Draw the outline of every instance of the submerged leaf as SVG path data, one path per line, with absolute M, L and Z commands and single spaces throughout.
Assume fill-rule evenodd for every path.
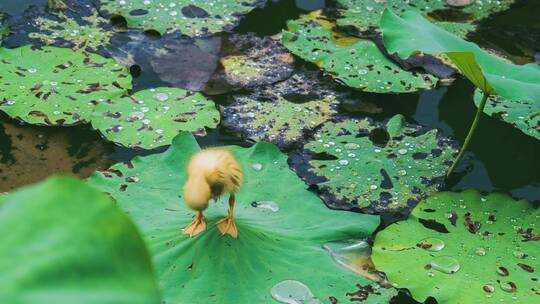
M 0 231 L 2 238 L 0 245 L 0 278 L 2 302 L 26 304 L 38 303 L 125 304 L 155 304 L 160 303 L 158 288 L 155 280 L 149 253 L 135 226 L 125 214 L 115 206 L 113 201 L 106 195 L 75 179 L 62 177 L 53 177 L 44 182 L 18 190 L 0 197 Z
M 96 104 L 118 98 L 127 92 L 131 87 L 131 77 L 126 68 L 119 65 L 113 60 L 104 58 L 100 56 L 80 51 L 76 52 L 69 49 L 52 47 L 35 48 L 30 46 L 26 46 L 14 49 L 0 48 L 0 110 L 15 118 L 34 124 L 61 125 L 68 125 L 86 121 L 90 118 Z
M 382 93 L 394 92 L 398 93 L 415 91 L 433 88 L 437 83 L 437 79 L 430 75 L 406 71 L 386 57 L 373 41 L 342 35 L 335 31 L 335 24 L 328 21 L 319 13 L 315 12 L 288 23 L 289 30 L 283 32 L 283 44 L 294 54 L 306 60 L 316 64 L 339 81 L 348 86 L 369 92 Z
M 215 128 L 220 118 L 219 112 L 212 101 L 208 100 L 201 93 L 190 93 L 182 88 L 163 88 L 150 89 L 137 92 L 131 96 L 124 97 L 120 99 L 110 100 L 98 104 L 92 117 L 92 126 L 101 131 L 104 137 L 114 142 L 131 148 L 135 147 L 150 149 L 170 144 L 171 140 L 181 131 L 200 132 L 204 133 L 205 127 Z
M 262 140 L 271 142 L 283 148 L 303 142 L 307 132 L 311 131 L 336 115 L 339 101 L 345 98 L 346 94 L 337 91 L 337 86 L 318 77 L 318 72 L 305 72 L 295 74 L 287 80 L 261 89 L 247 96 L 241 95 L 234 96 L 235 101 L 231 104 L 223 107 L 223 125 L 230 128 L 241 132 L 250 138 L 258 141 Z
M 100 0 L 102 5 L 101 9 L 111 15 L 120 15 L 126 19 L 128 27 L 133 28 L 140 28 L 146 30 L 154 30 L 162 34 L 169 33 L 179 30 L 183 34 L 192 37 L 205 36 L 231 29 L 235 27 L 240 17 L 248 13 L 255 8 L 265 3 L 265 0 L 209 0 L 205 1 L 179 0 L 163 0 L 159 1 L 143 0 Z
M 540 263 L 540 233 L 535 226 L 540 216 L 537 209 L 525 201 L 516 201 L 510 197 L 502 194 L 480 195 L 476 190 L 468 190 L 461 193 L 446 192 L 434 194 L 417 206 L 406 221 L 395 223 L 377 234 L 374 245 L 372 258 L 378 270 L 385 272 L 390 282 L 409 290 L 415 299 L 421 302 L 428 297 L 434 297 L 438 303 L 535 303 L 539 297 L 540 290 L 538 286 Z
M 455 151 L 450 140 L 442 136 L 435 130 L 423 130 L 418 126 L 405 123 L 403 116 L 397 115 L 390 119 L 385 125 L 367 118 L 362 120 L 350 119 L 339 122 L 325 124 L 315 135 L 315 140 L 307 143 L 302 154 L 292 155 L 292 164 L 297 172 L 307 183 L 317 185 L 326 204 L 332 208 L 345 209 L 360 209 L 364 212 L 371 213 L 406 212 L 412 208 L 427 195 L 441 188 L 446 171 L 450 165 Z
M 222 236 L 215 226 L 215 222 L 227 214 L 227 197 L 220 198 L 217 203 L 211 203 L 205 213 L 208 223 L 206 231 L 194 238 L 179 233 L 192 220 L 194 212 L 188 209 L 180 195 L 186 178 L 185 173 L 188 160 L 199 148 L 194 138 L 189 133 L 176 136 L 168 152 L 135 159 L 128 165 L 117 165 L 112 168 L 116 173 L 98 173 L 89 180 L 91 184 L 111 194 L 122 208 L 136 221 L 151 249 L 159 279 L 163 301 L 169 303 L 178 303 L 188 299 L 193 303 L 271 303 L 273 299 L 291 296 L 285 291 L 302 286 L 301 295 L 314 295 L 313 303 L 328 302 L 331 297 L 343 302 L 351 298 L 346 294 L 355 292 L 355 284 L 371 284 L 367 280 L 339 267 L 324 249 L 323 245 L 330 241 L 366 236 L 373 232 L 379 224 L 379 217 L 329 210 L 323 205 L 288 168 L 286 157 L 273 144 L 259 143 L 250 148 L 228 147 L 242 164 L 245 176 L 245 184 L 236 197 L 235 218 L 239 232 L 238 239 Z M 377 289 L 377 294 L 370 294 L 365 303 L 386 303 L 395 293 L 394 289 Z

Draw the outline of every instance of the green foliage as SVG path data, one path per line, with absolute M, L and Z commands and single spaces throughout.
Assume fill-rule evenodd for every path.
M 44 182 L 24 188 L 0 197 L 0 231 L 2 238 L 0 245 L 0 282 L 1 286 L 0 295 L 3 303 L 31 304 L 35 303 L 128 304 L 156 304 L 160 303 L 157 283 L 154 279 L 150 256 L 141 237 L 133 224 L 124 213 L 117 208 L 109 197 L 75 179 L 60 177 L 53 177 Z
M 150 247 L 159 279 L 163 301 L 167 303 L 178 303 L 186 301 L 194 303 L 271 303 L 271 291 L 274 286 L 279 290 L 282 286 L 277 284 L 287 280 L 295 280 L 304 283 L 321 302 L 329 303 L 329 297 L 334 296 L 341 302 L 347 300 L 346 292 L 355 292 L 355 284 L 369 284 L 369 281 L 338 267 L 322 247 L 326 242 L 354 237 L 361 238 L 371 234 L 379 223 L 379 217 L 328 210 L 314 194 L 305 189 L 305 185 L 288 168 L 286 157 L 273 144 L 259 143 L 250 148 L 228 147 L 240 161 L 245 175 L 245 183 L 237 198 L 235 217 L 239 232 L 238 240 L 222 236 L 213 224 L 227 213 L 226 197 L 220 198 L 217 203 L 212 203 L 204 213 L 208 223 L 206 231 L 194 238 L 181 234 L 181 229 L 191 222 L 194 212 L 187 208 L 181 197 L 187 163 L 192 154 L 200 149 L 192 135 L 184 133 L 175 138 L 169 150 L 163 153 L 135 159 L 127 165 L 120 164 L 90 178 L 89 183 L 111 194 L 122 208 L 135 220 Z M 394 294 L 393 290 L 379 289 L 380 294 L 370 294 L 366 303 L 384 303 Z
M 483 50 L 473 43 L 464 40 L 434 25 L 415 12 L 411 11 L 406 12 L 399 17 L 387 9 L 383 14 L 381 22 L 384 43 L 389 53 L 397 53 L 403 60 L 411 55 L 419 52 L 441 54 L 449 54 L 452 60 L 464 74 L 468 78 L 478 87 L 489 93 L 495 93 L 508 100 L 526 100 L 535 102 L 540 108 L 540 67 L 535 64 L 516 65 L 494 56 Z
M 394 92 L 401 93 L 433 88 L 437 84 L 437 79 L 430 75 L 406 71 L 393 62 L 384 55 L 373 41 L 342 35 L 335 31 L 335 24 L 330 22 L 318 12 L 315 12 L 288 23 L 289 31 L 284 31 L 282 39 L 284 46 L 294 54 L 306 60 L 316 64 L 339 81 L 348 86 L 369 92 L 382 93 Z
M 98 104 L 92 116 L 92 126 L 101 131 L 104 137 L 111 141 L 131 148 L 136 147 L 150 149 L 169 144 L 180 131 L 186 131 L 204 133 L 206 127 L 214 128 L 219 123 L 220 115 L 213 102 L 199 93 L 191 93 L 183 89 L 164 87 L 139 91 L 132 95 Z
M 0 48 L 0 109 L 12 117 L 20 119 L 28 123 L 54 125 L 69 125 L 88 121 L 96 104 L 118 98 L 127 92 L 131 87 L 131 76 L 126 68 L 119 65 L 113 60 L 104 58 L 98 55 L 68 49 L 52 47 L 33 48 L 29 45 L 14 49 Z
M 361 31 L 366 31 L 374 28 L 378 28 L 381 16 L 385 9 L 389 8 L 397 12 L 403 12 L 409 10 L 413 10 L 426 16 L 429 16 L 435 23 L 460 36 L 464 36 L 470 31 L 474 29 L 474 25 L 470 22 L 485 18 L 492 14 L 508 9 L 515 0 L 492 0 L 472 1 L 471 5 L 458 9 L 451 9 L 448 5 L 446 0 L 343 0 L 338 0 L 339 5 L 343 8 L 340 11 L 340 17 L 337 21 L 338 25 L 343 26 L 352 26 Z M 453 18 L 457 21 L 452 22 Z
M 517 128 L 527 135 L 540 139 L 540 105 L 538 101 L 533 101 L 507 100 L 499 96 L 491 96 L 488 100 L 484 109 L 485 113 L 508 123 Z M 480 90 L 476 90 L 474 97 L 475 106 L 478 106 L 482 98 L 482 94 Z
M 449 140 L 439 135 L 436 130 L 422 131 L 420 127 L 406 124 L 403 116 L 397 115 L 390 119 L 385 125 L 369 119 L 358 120 L 350 119 L 335 123 L 326 123 L 315 135 L 315 140 L 307 143 L 302 154 L 293 158 L 293 167 L 308 183 L 317 185 L 325 202 L 333 208 L 360 208 L 367 213 L 381 213 L 399 211 L 406 212 L 427 195 L 436 191 L 442 186 L 442 179 L 453 157 L 454 151 Z
M 423 301 L 429 296 L 433 297 L 440 303 L 535 303 L 539 297 L 538 274 L 540 267 L 540 248 L 538 244 L 540 237 L 536 225 L 540 216 L 537 209 L 525 201 L 516 201 L 510 197 L 502 194 L 492 194 L 483 196 L 473 189 L 459 193 L 444 192 L 435 194 L 419 204 L 407 220 L 393 224 L 377 234 L 373 250 L 372 258 L 378 270 L 385 272 L 390 282 L 410 290 L 416 300 Z
M 202 36 L 217 33 L 233 28 L 236 24 L 241 16 L 248 13 L 256 7 L 265 2 L 260 0 L 217 0 L 199 1 L 195 2 L 191 0 L 163 0 L 159 1 L 141 0 L 100 0 L 102 5 L 102 9 L 112 15 L 119 15 L 125 18 L 129 28 L 140 28 L 146 30 L 155 30 L 162 34 L 173 32 L 178 30 L 183 34 L 191 37 Z

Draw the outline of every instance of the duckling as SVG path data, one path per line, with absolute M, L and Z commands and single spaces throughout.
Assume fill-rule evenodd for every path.
M 186 226 L 182 231 L 192 237 L 202 232 L 206 229 L 206 223 L 203 212 L 208 206 L 209 199 L 217 200 L 223 193 L 229 193 L 229 208 L 227 217 L 217 222 L 216 225 L 223 235 L 228 234 L 237 239 L 238 233 L 234 220 L 234 215 L 235 193 L 239 191 L 243 180 L 243 175 L 242 170 L 238 162 L 230 151 L 220 148 L 210 148 L 201 151 L 192 156 L 189 162 L 187 170 L 188 178 L 184 186 L 184 199 L 188 207 L 196 211 L 196 216 L 192 223 Z

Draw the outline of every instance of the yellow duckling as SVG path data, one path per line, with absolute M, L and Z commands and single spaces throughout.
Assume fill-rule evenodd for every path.
M 234 220 L 234 210 L 235 198 L 234 193 L 239 191 L 243 178 L 243 174 L 240 166 L 232 153 L 228 150 L 217 148 L 210 148 L 199 152 L 192 156 L 188 165 L 188 178 L 184 186 L 184 200 L 189 207 L 197 212 L 196 216 L 192 223 L 185 227 L 182 231 L 192 237 L 202 232 L 206 229 L 206 224 L 203 212 L 207 207 L 210 199 L 216 200 L 224 193 L 229 193 L 229 209 L 227 217 L 217 222 L 216 225 L 223 235 L 228 234 L 237 239 L 238 232 Z

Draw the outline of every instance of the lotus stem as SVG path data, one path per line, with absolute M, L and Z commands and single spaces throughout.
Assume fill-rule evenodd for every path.
M 450 168 L 446 176 L 447 178 L 450 176 L 457 165 L 461 160 L 471 141 L 480 119 L 481 115 L 482 114 L 487 100 L 490 95 L 484 91 L 482 99 L 479 105 L 474 119 L 463 144 L 458 154 Z

